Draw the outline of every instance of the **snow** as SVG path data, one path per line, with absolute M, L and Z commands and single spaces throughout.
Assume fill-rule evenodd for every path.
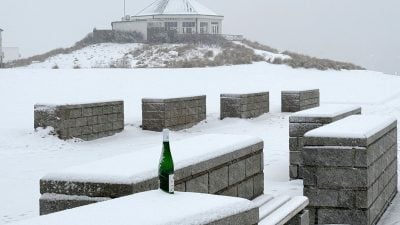
M 360 107 L 358 106 L 347 105 L 339 104 L 324 104 L 326 105 L 322 105 L 319 107 L 310 109 L 297 112 L 292 114 L 291 117 L 320 117 L 318 118 L 325 117 L 332 118 L 344 114 L 344 113 L 356 110 Z
M 252 202 L 245 199 L 205 194 L 176 192 L 173 195 L 157 190 L 137 194 L 108 201 L 90 205 L 61 212 L 39 217 L 13 224 L 14 225 L 42 225 L 46 224 L 69 225 L 86 225 L 90 224 L 103 225 L 108 225 L 112 224 L 117 225 L 131 224 L 150 225 L 198 225 L 205 224 L 250 210 L 256 207 Z
M 307 206 L 309 202 L 308 198 L 307 198 L 303 196 L 297 196 L 287 201 L 289 202 L 285 202 L 283 206 L 280 206 L 280 208 L 271 212 L 270 212 L 268 208 L 271 205 L 267 205 L 265 208 L 261 207 L 260 210 L 260 220 L 259 224 L 262 225 L 269 225 L 284 224 L 290 220 L 290 216 L 289 218 L 288 215 L 294 216 L 300 212 Z
M 303 136 L 308 137 L 320 137 L 343 138 L 368 138 L 372 136 L 395 122 L 396 122 L 396 118 L 387 116 L 371 116 L 357 115 L 353 115 L 338 121 L 316 129 L 312 130 L 308 132 Z
M 262 56 L 267 61 L 272 62 L 276 59 L 278 58 L 283 60 L 292 58 L 290 56 L 279 53 L 275 53 L 258 49 L 253 49 L 251 46 L 247 45 L 240 41 L 234 41 L 235 44 L 242 45 L 246 47 L 254 50 L 255 54 Z
M 204 58 L 206 53 L 211 52 L 214 54 L 208 59 L 213 60 L 215 56 L 222 52 L 221 47 L 215 46 L 200 45 L 196 46 L 190 46 L 183 44 L 160 44 L 156 45 L 136 44 L 127 44 L 104 43 L 100 44 L 92 45 L 68 54 L 62 54 L 52 57 L 51 57 L 43 62 L 34 63 L 26 67 L 32 69 L 50 69 L 56 66 L 60 69 L 70 69 L 78 67 L 82 69 L 89 69 L 93 68 L 102 69 L 113 67 L 126 68 L 140 68 L 144 67 L 153 68 L 158 68 L 165 67 L 168 62 L 183 61 L 187 60 L 200 59 Z
M 293 69 L 283 65 L 272 65 L 265 62 L 249 65 L 209 68 L 181 69 L 140 69 L 128 70 L 124 69 L 38 70 L 30 69 L 0 70 L 0 101 L 2 105 L 0 112 L 0 225 L 33 217 L 38 215 L 38 200 L 40 196 L 39 181 L 44 175 L 70 167 L 89 163 L 124 154 L 140 152 L 153 146 L 159 146 L 162 137 L 160 133 L 141 130 L 141 98 L 150 97 L 162 98 L 166 96 L 185 96 L 207 94 L 207 120 L 190 129 L 171 133 L 171 144 L 177 141 L 207 133 L 247 135 L 263 138 L 264 142 L 265 193 L 274 196 L 283 194 L 293 196 L 302 194 L 303 184 L 301 180 L 290 181 L 289 175 L 288 117 L 293 114 L 280 112 L 280 91 L 285 90 L 320 88 L 321 104 L 360 105 L 363 109 L 363 115 L 389 115 L 400 119 L 400 77 L 369 71 L 323 71 L 299 69 Z M 64 141 L 48 135 L 49 129 L 33 132 L 33 105 L 39 102 L 51 102 L 55 103 L 103 101 L 109 99 L 121 99 L 125 101 L 125 130 L 117 135 L 90 142 L 83 142 L 74 140 Z M 254 119 L 219 119 L 220 93 L 252 93 L 270 91 L 270 113 Z M 381 225 L 388 225 L 396 221 L 395 212 L 400 213 L 394 209 L 393 216 L 384 220 L 388 223 Z
M 125 154 L 83 165 L 65 169 L 59 172 L 52 173 L 42 178 L 45 180 L 55 180 L 81 182 L 106 183 L 131 184 L 151 179 L 157 176 L 157 168 L 161 152 L 161 147 L 162 139 L 160 139 L 160 145 L 155 147 L 144 149 L 139 152 Z M 235 135 L 211 134 L 202 135 L 171 143 L 171 150 L 173 157 L 176 170 L 221 156 L 234 151 L 259 143 L 262 139 L 247 136 Z
M 195 0 L 157 0 L 134 16 L 139 16 L 160 15 L 158 14 L 167 15 L 198 15 L 196 14 L 203 15 L 218 16 L 217 14 L 205 6 L 201 4 Z
M 81 201 L 86 201 L 90 202 L 97 201 L 104 201 L 111 200 L 111 198 L 101 197 L 90 197 L 86 196 L 70 195 L 54 194 L 46 193 L 41 196 L 41 200 L 50 200 L 54 201 L 59 200 L 63 200 L 74 201 L 72 200 Z
M 52 57 L 48 59 L 44 62 L 36 63 L 28 66 L 28 68 L 41 69 L 45 68 L 50 69 L 57 65 L 60 68 L 72 68 L 76 67 L 85 68 L 109 68 L 112 63 L 124 57 L 128 53 L 140 48 L 143 44 L 134 43 L 130 44 L 122 44 L 105 43 L 101 44 L 95 44 L 73 52 L 69 54 L 62 54 Z

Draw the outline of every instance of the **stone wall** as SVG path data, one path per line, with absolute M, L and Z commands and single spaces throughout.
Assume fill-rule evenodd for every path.
M 281 96 L 281 106 L 282 112 L 296 112 L 311 108 L 318 107 L 320 104 L 320 97 L 319 88 L 314 90 L 292 91 L 282 91 Z
M 179 130 L 189 128 L 193 126 L 206 119 L 206 96 L 196 96 L 194 97 L 175 98 L 169 99 L 142 99 L 142 127 L 144 130 L 161 131 L 165 128 L 168 128 L 174 130 Z
M 303 111 L 296 113 L 289 117 L 289 142 L 290 158 L 289 175 L 291 179 L 303 179 L 303 170 L 302 166 L 303 162 L 302 155 L 302 150 L 304 142 L 304 134 L 311 130 L 318 128 L 325 125 L 339 120 L 352 115 L 361 114 L 361 107 L 348 106 L 342 105 L 327 105 L 316 108 Z
M 241 118 L 253 118 L 269 112 L 269 92 L 261 92 L 263 93 L 241 94 L 221 94 L 220 99 L 220 118 L 223 119 L 228 117 Z
M 263 158 L 263 142 L 261 142 L 243 148 L 237 149 L 231 152 L 209 160 L 199 162 L 196 164 L 175 170 L 175 191 L 205 193 L 246 198 L 247 199 L 252 199 L 263 194 L 264 189 Z M 138 183 L 108 183 L 86 182 L 82 181 L 76 182 L 66 181 L 61 177 L 58 179 L 42 179 L 40 182 L 40 189 L 42 196 L 40 200 L 40 214 L 47 214 L 84 205 L 145 191 L 157 189 L 159 186 L 157 176 Z
M 95 103 L 87 104 L 65 105 L 45 105 L 39 104 L 34 106 L 34 128 L 42 127 L 44 128 L 53 126 L 55 134 L 61 139 L 65 139 L 78 138 L 84 140 L 92 140 L 116 134 L 124 129 L 124 105 L 123 101 L 115 101 L 111 102 Z
M 339 121 L 314 130 L 306 134 L 305 146 L 303 150 L 304 166 L 304 195 L 310 199 L 310 217 L 313 224 L 328 224 L 333 223 L 338 224 L 367 225 L 376 224 L 397 192 L 397 121 L 377 117 L 372 120 L 361 116 L 352 116 Z

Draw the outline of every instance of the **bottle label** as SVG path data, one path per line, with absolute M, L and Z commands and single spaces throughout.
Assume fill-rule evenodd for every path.
M 174 174 L 170 174 L 169 177 L 169 192 L 172 193 L 174 192 Z
M 163 142 L 169 142 L 169 130 L 168 129 L 164 129 L 163 132 Z

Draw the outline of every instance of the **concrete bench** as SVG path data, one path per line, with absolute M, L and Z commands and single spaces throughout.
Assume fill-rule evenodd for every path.
M 311 108 L 318 107 L 320 104 L 320 94 L 319 89 L 315 89 L 313 90 L 291 91 L 282 91 L 281 96 L 281 106 L 282 112 L 296 112 Z
M 83 104 L 65 105 L 54 105 L 38 104 L 34 106 L 34 128 L 44 127 L 42 128 L 50 127 L 54 128 L 54 133 L 61 139 L 65 139 L 78 138 L 84 140 L 92 140 L 113 135 L 124 130 L 124 105 L 123 101 L 114 101 L 112 102 L 107 102 Z
M 228 117 L 237 118 L 254 118 L 260 116 L 265 113 L 269 113 L 269 92 L 260 92 L 262 93 L 242 94 L 220 94 L 220 118 L 223 119 Z
M 361 107 L 345 105 L 322 105 L 322 106 L 315 108 L 302 111 L 292 114 L 289 118 L 289 140 L 290 160 L 289 175 L 291 179 L 303 179 L 303 167 L 302 169 L 303 160 L 301 154 L 304 142 L 304 134 L 309 131 L 339 120 L 349 116 L 357 114 L 361 114 Z
M 170 224 L 179 225 L 191 224 L 202 225 L 256 225 L 259 220 L 259 214 L 258 207 L 249 200 L 238 198 L 195 193 L 187 193 L 177 192 L 172 195 L 156 190 L 136 194 L 96 204 L 90 205 L 61 212 L 38 217 L 17 223 L 13 225 L 72 225 L 124 225 L 128 224 L 149 225 L 166 225 Z
M 145 130 L 158 131 L 162 131 L 165 127 L 173 130 L 179 130 L 189 128 L 193 126 L 206 119 L 206 96 L 196 96 L 192 97 L 175 98 L 167 99 L 142 99 L 142 128 Z
M 305 145 L 303 149 L 304 169 L 304 195 L 310 199 L 310 216 L 312 224 L 317 223 L 321 224 L 338 223 L 357 225 L 367 225 L 376 224 L 397 192 L 397 122 L 395 118 L 378 116 L 363 116 L 355 115 L 313 130 L 305 134 Z
M 181 141 L 171 142 L 171 149 L 173 156 L 175 168 L 175 187 L 176 191 L 205 193 L 238 197 L 252 199 L 263 194 L 264 186 L 263 161 L 263 143 L 262 139 L 247 136 L 233 135 L 209 134 L 186 139 Z M 79 166 L 69 168 L 49 174 L 42 178 L 40 182 L 40 190 L 42 195 L 40 201 L 40 213 L 45 214 L 120 197 L 140 192 L 158 189 L 158 164 L 162 146 L 155 147 Z
M 288 196 L 279 196 L 261 195 L 252 201 L 259 207 L 259 214 L 260 220 L 258 224 L 261 225 L 309 225 L 309 212 L 305 209 L 309 202 L 307 198 L 303 196 L 290 197 Z

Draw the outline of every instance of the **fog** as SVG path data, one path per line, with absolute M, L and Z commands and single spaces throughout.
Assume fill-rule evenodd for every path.
M 283 50 L 289 50 L 320 57 L 353 62 L 372 70 L 381 71 L 392 74 L 400 74 L 400 1 L 396 0 L 249 0 L 197 0 L 225 17 L 223 28 L 225 34 L 242 34 L 246 37 Z M 68 47 L 82 38 L 94 28 L 105 28 L 110 29 L 112 21 L 119 20 L 123 15 L 123 0 L 0 0 L 0 28 L 4 29 L 3 36 L 5 46 L 18 46 L 24 57 L 44 52 L 57 47 Z M 152 2 L 154 0 L 126 0 L 127 8 L 127 13 L 133 15 Z

